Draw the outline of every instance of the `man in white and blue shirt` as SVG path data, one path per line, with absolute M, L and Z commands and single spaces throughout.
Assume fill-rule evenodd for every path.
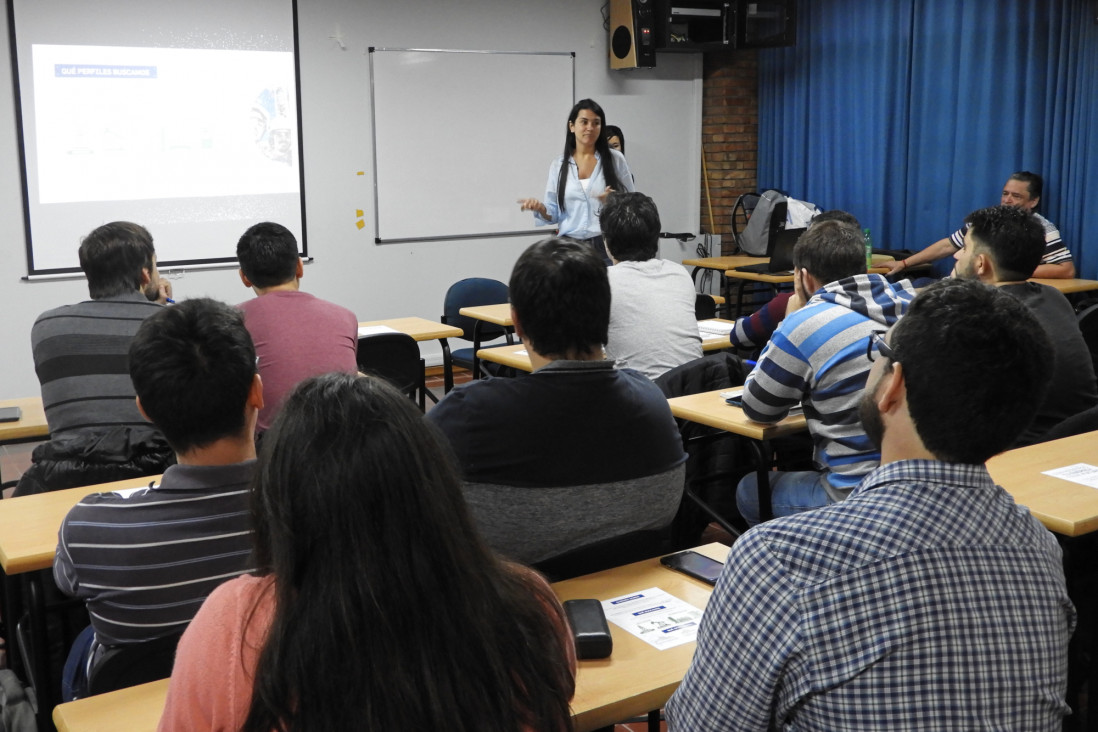
M 760 423 L 778 423 L 793 407 L 803 404 L 818 470 L 770 473 L 772 515 L 784 516 L 844 499 L 863 476 L 878 466 L 878 450 L 867 437 L 857 416 L 858 402 L 871 365 L 865 353 L 871 334 L 893 325 L 916 294 L 907 281 L 892 285 L 880 274 L 867 274 L 864 241 L 860 230 L 846 223 L 833 220 L 813 224 L 799 239 L 794 250 L 794 297 L 790 300 L 785 318 L 778 326 L 745 385 L 742 400 L 745 416 Z M 752 525 L 760 520 L 756 473 L 750 473 L 741 480 L 736 494 L 740 514 Z
M 859 409 L 867 432 L 881 447 L 881 467 L 869 474 L 844 502 L 760 525 L 736 541 L 705 613 L 692 666 L 665 709 L 670 730 L 944 730 L 977 729 L 1059 730 L 1069 709 L 1065 702 L 1068 646 L 1076 615 L 1067 594 L 1058 543 L 1046 529 L 991 480 L 983 462 L 1008 446 L 1033 417 L 1049 374 L 1047 336 L 1025 306 L 1004 292 L 974 281 L 946 280 L 923 291 L 887 336 L 875 338 L 875 362 Z

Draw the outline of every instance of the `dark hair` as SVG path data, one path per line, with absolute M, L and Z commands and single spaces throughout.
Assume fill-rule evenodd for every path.
M 117 221 L 100 226 L 87 235 L 82 241 L 79 248 L 79 263 L 87 278 L 91 299 L 100 299 L 140 291 L 142 286 L 142 269 L 147 270 L 152 274 L 155 254 L 153 239 L 145 227 L 131 222 Z
M 566 136 L 560 172 L 558 177 L 557 198 L 559 209 L 563 214 L 565 210 L 565 191 L 571 158 L 576 149 L 575 136 L 567 127 L 577 119 L 579 112 L 585 110 L 596 113 L 604 125 L 606 120 L 603 110 L 597 103 L 590 99 L 583 99 L 576 103 L 569 114 L 566 126 Z M 620 186 L 613 160 L 611 150 L 604 135 L 600 133 L 595 142 L 596 150 L 601 159 L 603 175 L 606 185 L 615 190 L 619 190 Z
M 959 463 L 980 464 L 1010 446 L 1028 425 L 1042 402 L 1051 372 L 1052 347 L 1045 332 L 1027 306 L 1008 294 L 976 280 L 948 279 L 930 285 L 913 300 L 906 314 L 894 325 L 889 343 L 902 367 L 909 411 L 922 443 L 940 460 Z
M 609 145 L 610 138 L 618 136 L 621 147 L 620 152 L 625 153 L 625 137 L 620 127 L 613 125 L 603 125 L 603 136 Z
M 589 245 L 558 237 L 539 241 L 527 248 L 516 262 L 509 281 L 509 297 L 526 336 L 539 354 L 559 356 L 603 347 L 607 341 L 611 298 L 606 266 Z
M 832 209 L 816 214 L 811 221 L 810 226 L 819 223 L 826 221 L 837 221 L 848 224 L 859 230 L 863 229 L 858 219 L 853 215 L 843 210 L 836 209 Z
M 505 566 L 482 542 L 466 507 L 455 462 L 442 438 L 407 398 L 381 379 L 333 373 L 306 380 L 291 393 L 261 445 L 253 497 L 257 565 L 262 574 L 274 574 L 276 599 L 271 627 L 257 664 L 252 702 L 243 730 L 430 730 L 457 725 L 509 732 L 521 728 L 558 731 L 572 729 L 568 704 L 575 687 L 559 628 L 564 621 L 555 601 L 527 574 Z
M 965 222 L 979 252 L 987 254 L 993 260 L 999 281 L 1018 281 L 1028 279 L 1040 263 L 1045 249 L 1045 238 L 1044 227 L 1029 211 L 1011 206 L 996 206 L 977 210 L 966 217 Z
M 799 238 L 794 248 L 793 257 L 794 266 L 805 270 L 823 285 L 867 272 L 864 237 L 861 231 L 855 227 L 837 220 L 831 220 L 811 224 Z
M 600 215 L 600 222 L 606 247 L 613 258 L 619 261 L 644 261 L 654 258 L 658 252 L 658 241 L 661 225 L 657 208 L 652 198 L 640 192 L 614 192 L 608 197 Z
M 1043 180 L 1041 175 L 1028 171 L 1017 171 L 1012 173 L 1009 179 L 1023 182 L 1027 184 L 1029 194 L 1031 199 L 1039 199 L 1043 191 Z
M 256 371 L 256 355 L 252 340 L 244 325 L 242 312 L 216 300 L 202 298 L 183 301 L 177 305 L 160 309 L 141 324 L 129 349 L 129 369 L 135 390 L 148 417 L 163 433 L 168 442 L 177 453 L 184 453 L 222 438 L 239 434 L 245 429 L 245 407 Z
M 269 222 L 253 225 L 242 235 L 237 244 L 236 255 L 245 277 L 256 287 L 265 288 L 283 284 L 295 279 L 299 258 L 298 243 L 292 232 L 280 224 Z

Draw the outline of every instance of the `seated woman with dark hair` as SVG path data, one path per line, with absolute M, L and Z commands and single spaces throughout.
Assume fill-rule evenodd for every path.
M 379 379 L 329 373 L 302 383 L 291 394 L 262 444 L 253 497 L 258 576 L 244 576 L 223 585 L 209 596 L 180 642 L 160 730 L 424 730 L 441 728 L 562 731 L 572 729 L 569 703 L 574 691 L 575 653 L 563 610 L 545 579 L 528 569 L 500 560 L 483 544 L 468 514 L 451 453 L 407 398 Z

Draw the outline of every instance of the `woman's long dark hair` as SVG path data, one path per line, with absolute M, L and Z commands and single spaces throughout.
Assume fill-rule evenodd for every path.
M 571 158 L 576 148 L 575 136 L 568 128 L 577 118 L 580 111 L 584 110 L 591 111 L 598 115 L 604 127 L 606 122 L 605 115 L 600 105 L 590 99 L 583 99 L 576 103 L 569 114 L 562 163 L 558 178 L 557 191 L 557 200 L 559 209 L 562 214 L 565 210 L 565 190 Z M 607 185 L 616 191 L 621 190 L 609 146 L 604 135 L 600 133 L 595 142 L 596 150 L 599 154 L 602 165 L 604 179 Z
M 263 441 L 253 497 L 257 560 L 261 572 L 275 576 L 276 602 L 270 633 L 258 659 L 252 702 L 243 730 L 253 732 L 287 731 L 472 729 L 513 732 L 525 728 L 557 732 L 571 729 L 569 702 L 575 686 L 560 633 L 561 614 L 527 574 L 507 567 L 482 543 L 466 508 L 454 460 L 441 438 L 406 397 L 379 379 L 330 373 L 304 382 L 291 394 Z

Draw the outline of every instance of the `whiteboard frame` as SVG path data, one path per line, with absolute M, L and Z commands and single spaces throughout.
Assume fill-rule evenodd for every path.
M 572 62 L 571 67 L 572 103 L 575 103 L 576 78 L 575 73 L 575 51 L 546 52 L 532 51 L 499 51 L 489 50 L 375 47 L 371 46 L 367 49 L 370 56 L 370 90 L 372 149 L 374 181 L 374 198 L 375 244 L 392 244 L 422 241 L 446 241 L 534 235 L 543 233 L 545 227 L 503 232 L 486 232 L 452 235 L 434 235 L 410 237 L 382 238 L 380 230 L 378 153 L 374 52 L 442 53 L 529 56 L 569 56 Z

